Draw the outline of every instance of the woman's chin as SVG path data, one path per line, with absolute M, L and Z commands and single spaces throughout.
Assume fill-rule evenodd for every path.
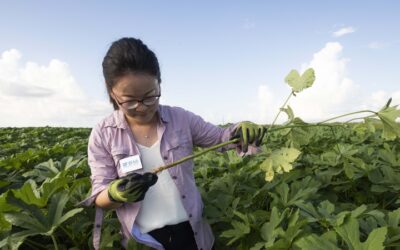
M 156 113 L 135 113 L 128 116 L 134 121 L 134 122 L 142 124 L 150 123 L 152 120 L 155 114 Z

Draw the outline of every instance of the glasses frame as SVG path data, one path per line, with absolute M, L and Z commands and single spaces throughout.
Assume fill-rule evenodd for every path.
M 146 97 L 141 99 L 133 99 L 128 101 L 120 102 L 118 99 L 117 95 L 111 90 L 115 98 L 115 100 L 119 106 L 127 110 L 132 110 L 137 108 L 139 104 L 139 103 L 147 107 L 149 107 L 153 105 L 158 101 L 161 96 L 161 94 L 149 96 Z M 152 98 L 156 98 L 154 97 L 158 98 L 151 104 L 147 104 L 145 103 L 146 99 Z M 130 107 L 124 107 L 123 104 L 128 103 L 130 102 L 136 102 L 135 104 Z

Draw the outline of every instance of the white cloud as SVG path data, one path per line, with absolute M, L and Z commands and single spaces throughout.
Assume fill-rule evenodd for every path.
M 353 27 L 349 26 L 350 27 L 344 27 L 332 33 L 332 36 L 335 37 L 340 37 L 345 35 L 348 34 L 355 32 L 355 29 Z
M 391 105 L 400 105 L 400 91 L 396 91 L 392 93 L 388 93 L 388 92 L 383 90 L 379 90 L 372 93 L 366 98 L 366 102 L 361 105 L 362 109 L 367 109 L 376 111 L 383 107 L 387 102 L 391 97 L 392 99 Z
M 22 65 L 21 61 L 22 55 L 17 49 L 12 49 L 2 53 L 0 59 L 0 104 L 2 108 L 0 110 L 0 127 L 11 126 L 15 127 L 30 126 L 87 126 L 91 127 L 103 117 L 111 111 L 111 105 L 105 102 L 90 100 L 83 91 L 70 72 L 68 64 L 56 59 L 51 60 L 48 65 L 40 65 L 34 62 L 28 62 Z
M 311 66 L 315 71 L 316 79 L 313 85 L 309 88 L 302 91 L 290 99 L 289 104 L 293 109 L 295 116 L 299 117 L 308 122 L 319 122 L 336 116 L 366 109 L 376 111 L 385 105 L 389 98 L 392 97 L 392 104 L 400 104 L 400 90 L 389 93 L 383 90 L 378 90 L 371 93 L 362 92 L 361 87 L 354 83 L 349 77 L 346 69 L 350 59 L 343 57 L 343 48 L 341 44 L 337 42 L 329 42 L 322 49 L 314 54 L 310 62 L 302 64 L 301 69 L 302 72 Z M 259 96 L 257 113 L 260 121 L 270 123 L 274 118 L 270 115 L 265 114 L 272 111 L 274 115 L 281 105 L 276 101 L 283 102 L 285 97 L 278 97 L 283 100 L 277 100 L 279 93 L 271 91 L 266 87 L 262 85 L 258 89 Z M 286 115 L 282 114 L 281 121 L 286 120 Z M 343 122 L 355 116 L 342 119 Z M 267 106 L 273 109 L 266 110 Z
M 376 111 L 380 109 L 387 101 L 391 96 L 393 99 L 392 104 L 400 104 L 400 90 L 389 93 L 383 90 L 377 90 L 373 92 L 365 92 L 364 88 L 354 83 L 347 70 L 350 59 L 343 56 L 343 46 L 337 42 L 329 42 L 321 49 L 313 55 L 310 61 L 300 65 L 300 72 L 304 72 L 308 68 L 312 67 L 315 71 L 316 79 L 313 85 L 309 88 L 302 91 L 290 99 L 289 104 L 294 112 L 295 116 L 302 118 L 305 122 L 319 122 L 337 116 L 353 112 L 367 109 Z M 273 120 L 290 91 L 289 86 L 284 92 L 282 89 L 272 88 L 274 85 L 262 83 L 258 87 L 257 92 L 246 100 L 241 99 L 240 104 L 231 111 L 226 110 L 223 114 L 225 118 L 229 118 L 229 122 L 235 122 L 248 120 L 262 124 L 270 124 Z M 281 113 L 277 122 L 278 124 L 284 122 L 287 118 L 286 114 Z M 220 124 L 221 120 L 216 118 L 221 116 L 215 115 L 214 117 L 210 117 L 213 122 Z M 344 118 L 338 121 L 345 121 L 355 117 L 355 116 Z M 243 105 L 243 103 L 248 103 L 248 105 Z
M 344 58 L 342 55 L 343 48 L 341 44 L 336 42 L 326 43 L 324 48 L 314 54 L 311 62 L 302 64 L 300 72 L 310 67 L 315 70 L 316 80 L 313 86 L 297 94 L 296 97 L 291 97 L 289 104 L 292 108 L 296 116 L 301 118 L 308 122 L 312 122 L 321 121 L 337 115 L 353 111 L 354 103 L 359 102 L 358 98 L 354 98 L 354 93 L 357 93 L 359 89 L 347 75 L 346 69 L 349 59 Z M 261 85 L 258 91 L 258 107 L 257 111 L 258 121 L 265 123 L 271 123 L 280 106 L 283 104 L 285 97 L 268 89 L 268 87 Z M 278 123 L 282 122 L 287 118 L 285 114 L 281 114 Z M 289 88 L 287 94 L 290 94 Z
M 262 84 L 258 86 L 256 98 L 249 102 L 249 106 L 245 110 L 241 110 L 240 116 L 235 119 L 239 121 L 242 120 L 247 120 L 258 123 L 263 124 L 270 122 L 274 119 L 274 117 L 279 110 L 279 101 L 276 94 L 271 89 L 269 85 L 265 84 Z
M 336 42 L 330 42 L 325 45 L 325 47 L 313 55 L 313 58 L 310 63 L 303 65 L 303 70 L 310 67 L 315 70 L 316 79 L 313 86 L 298 94 L 291 102 L 295 114 L 307 120 L 314 121 L 318 121 L 349 111 L 354 103 L 355 100 L 354 95 L 359 89 L 347 75 L 346 67 L 349 61 L 349 59 L 342 57 L 342 52 L 343 48 L 341 44 Z
M 393 99 L 392 104 L 400 104 L 400 90 L 389 94 L 388 92 L 382 90 L 378 90 L 374 92 L 364 92 L 365 90 L 351 79 L 347 70 L 350 59 L 343 56 L 343 46 L 337 42 L 329 42 L 320 50 L 314 53 L 310 61 L 300 65 L 300 73 L 304 72 L 308 68 L 312 67 L 315 71 L 316 79 L 313 86 L 297 94 L 289 100 L 289 104 L 293 110 L 296 117 L 300 117 L 307 122 L 319 122 L 341 115 L 353 112 L 367 109 L 376 111 L 380 109 L 387 101 L 391 96 Z M 210 120 L 215 123 L 220 124 L 222 120 L 217 117 L 229 118 L 224 122 L 235 122 L 247 120 L 262 124 L 269 124 L 274 120 L 275 116 L 290 93 L 290 89 L 288 85 L 285 92 L 280 88 L 273 88 L 275 85 L 263 83 L 258 86 L 257 92 L 250 97 L 242 98 L 238 106 L 235 102 L 231 105 L 232 110 L 225 109 L 225 113 L 215 111 L 213 116 L 209 116 Z M 279 124 L 287 120 L 286 114 L 281 113 L 276 123 Z M 346 121 L 356 116 L 350 116 L 336 121 Z M 282 81 L 281 85 L 286 84 Z M 244 106 L 243 103 L 249 103 Z

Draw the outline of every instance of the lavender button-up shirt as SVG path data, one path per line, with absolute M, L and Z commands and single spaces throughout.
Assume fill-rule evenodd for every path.
M 106 189 L 111 181 L 125 175 L 119 165 L 119 160 L 128 156 L 140 154 L 132 133 L 125 119 L 124 115 L 120 110 L 116 110 L 112 114 L 101 121 L 92 131 L 89 139 L 88 150 L 88 160 L 91 171 L 92 192 L 90 196 L 80 204 L 91 205 L 99 193 Z M 233 125 L 227 128 L 221 128 L 205 121 L 200 117 L 181 108 L 160 105 L 158 110 L 159 120 L 157 132 L 161 142 L 160 149 L 165 165 L 178 160 L 185 156 L 192 154 L 193 146 L 208 147 L 228 140 L 236 126 Z M 189 221 L 193 229 L 198 249 L 210 250 L 214 242 L 214 238 L 210 226 L 202 219 L 203 204 L 200 194 L 196 186 L 193 171 L 193 161 L 190 160 L 167 170 L 174 181 L 181 196 L 183 205 L 189 217 Z M 115 211 L 121 224 L 124 246 L 129 237 L 134 237 L 136 241 L 157 249 L 164 248 L 148 234 L 141 234 L 134 223 L 141 206 L 141 202 L 125 203 Z M 101 225 L 104 211 L 100 208 L 96 208 L 96 216 L 93 237 L 94 248 L 99 249 Z M 136 173 L 143 173 L 143 170 L 137 170 Z

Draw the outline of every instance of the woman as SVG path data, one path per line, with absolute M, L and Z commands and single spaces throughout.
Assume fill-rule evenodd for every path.
M 95 228 L 93 238 L 96 249 L 99 245 L 102 209 L 115 209 L 121 225 L 125 243 L 132 236 L 136 241 L 157 249 L 189 250 L 194 249 L 208 250 L 212 248 L 214 240 L 210 226 L 202 219 L 203 204 L 193 176 L 193 161 L 188 161 L 155 175 L 149 172 L 158 167 L 172 162 L 191 154 L 194 146 L 208 147 L 228 140 L 235 136 L 240 136 L 241 144 L 230 146 L 237 148 L 239 152 L 246 153 L 249 144 L 260 144 L 265 131 L 263 127 L 246 121 L 223 129 L 206 122 L 200 117 L 181 108 L 159 105 L 161 76 L 158 61 L 155 54 L 139 39 L 131 38 L 123 38 L 113 43 L 105 56 L 102 64 L 105 81 L 110 100 L 114 107 L 114 112 L 99 123 L 91 132 L 88 147 L 88 159 L 91 170 L 92 195 L 84 201 L 87 205 L 94 202 L 97 207 Z

